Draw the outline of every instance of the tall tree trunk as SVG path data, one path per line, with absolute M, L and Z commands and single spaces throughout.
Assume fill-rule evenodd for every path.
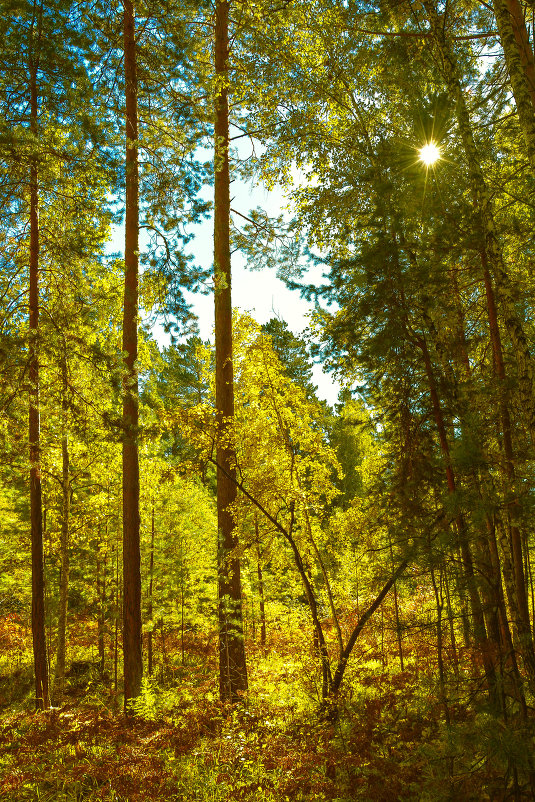
M 61 559 L 60 590 L 56 659 L 54 682 L 54 698 L 56 703 L 62 700 L 64 691 L 68 602 L 69 574 L 70 569 L 69 556 L 70 500 L 70 467 L 68 433 L 68 401 L 67 394 L 68 390 L 67 371 L 66 344 L 64 340 L 61 362 L 62 384 L 62 508 L 60 544 Z
M 519 120 L 524 136 L 531 166 L 535 171 L 535 68 L 533 52 L 526 27 L 522 8 L 518 0 L 494 0 L 493 4 L 497 25 L 511 83 Z
M 120 585 L 120 578 L 119 574 L 120 570 L 119 555 L 119 535 L 117 532 L 115 547 L 115 584 L 114 607 L 114 653 L 113 657 L 114 669 L 114 690 L 116 698 L 118 693 L 118 658 L 119 648 L 118 644 L 119 640 L 119 622 L 122 616 L 121 606 Z
M 151 516 L 151 542 L 150 551 L 149 574 L 149 590 L 148 611 L 149 627 L 147 642 L 148 674 L 152 677 L 153 669 L 153 608 L 153 589 L 154 567 L 154 551 L 155 529 L 155 507 L 153 498 Z
M 139 186 L 138 151 L 137 78 L 134 5 L 132 0 L 124 0 L 124 50 L 126 117 L 126 190 L 125 213 L 125 276 L 123 330 L 124 372 L 123 403 L 123 644 L 124 666 L 124 704 L 126 713 L 128 701 L 137 697 L 140 693 L 143 668 L 142 649 L 139 484 L 139 462 L 137 436 L 139 411 L 138 406 L 137 351 L 138 277 Z
M 257 567 L 260 616 L 260 642 L 262 647 L 266 647 L 266 627 L 265 604 L 265 600 L 263 574 L 262 570 L 259 532 L 258 519 L 257 513 L 255 511 L 255 525 L 256 545 Z
M 229 117 L 228 96 L 228 66 L 229 50 L 228 27 L 229 1 L 216 0 L 215 65 L 216 85 L 214 135 L 214 259 L 216 378 L 216 408 L 219 430 L 217 454 L 218 469 L 217 475 L 218 547 L 219 641 L 220 697 L 223 702 L 235 702 L 247 688 L 247 675 L 243 626 L 240 569 L 240 561 L 236 553 L 238 543 L 231 508 L 236 498 L 235 469 L 236 460 L 232 437 L 232 425 L 234 414 L 234 388 L 233 384 L 230 225 Z
M 97 548 L 97 561 L 96 565 L 97 581 L 97 598 L 98 602 L 97 635 L 99 659 L 99 671 L 102 678 L 105 668 L 105 632 L 106 610 L 106 552 L 101 556 L 101 542 L 99 533 L 99 542 Z
M 453 607 L 452 607 L 448 575 L 448 566 L 445 564 L 444 573 L 444 586 L 446 597 L 447 613 L 450 643 L 453 659 L 453 667 L 457 680 L 459 679 L 459 662 L 457 644 L 455 633 Z
M 397 585 L 394 581 L 393 590 L 396 633 L 400 663 L 400 668 L 403 673 L 404 670 L 404 661 L 402 643 L 402 634 L 399 613 L 399 607 L 398 598 Z M 392 571 L 395 569 L 391 534 L 389 532 L 389 548 L 391 561 Z
M 46 709 L 50 706 L 47 651 L 45 627 L 45 604 L 42 498 L 40 454 L 39 343 L 39 257 L 40 241 L 39 218 L 39 191 L 37 157 L 32 155 L 30 167 L 30 251 L 29 274 L 29 423 L 30 492 L 31 548 L 32 572 L 32 630 L 34 661 L 36 704 L 37 709 Z M 36 141 L 38 134 L 38 115 L 37 64 L 33 56 L 30 63 L 31 131 Z
M 437 644 L 437 659 L 439 671 L 439 680 L 440 696 L 444 710 L 446 723 L 449 728 L 451 725 L 450 714 L 446 686 L 446 673 L 444 661 L 443 636 L 443 629 L 442 620 L 444 603 L 443 590 L 443 570 L 441 567 L 438 583 L 436 578 L 431 549 L 431 544 L 428 542 L 430 566 L 430 573 L 435 597 L 437 616 L 436 622 Z

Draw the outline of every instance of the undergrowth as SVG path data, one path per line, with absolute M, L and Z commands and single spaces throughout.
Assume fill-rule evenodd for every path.
M 187 665 L 171 664 L 167 673 L 144 679 L 142 693 L 127 717 L 123 715 L 108 678 L 101 679 L 97 664 L 80 659 L 69 677 L 63 705 L 44 713 L 34 713 L 28 683 L 32 666 L 20 666 L 11 674 L 11 695 L 3 697 L 4 716 L 0 728 L 0 798 L 10 802 L 226 802 L 320 802 L 372 802 L 531 799 L 533 730 L 516 716 L 505 724 L 486 709 L 483 696 L 478 708 L 467 695 L 474 682 L 466 669 L 466 687 L 450 688 L 449 722 L 446 726 L 435 678 L 422 670 L 422 660 L 408 654 L 403 672 L 395 659 L 387 666 L 367 644 L 353 658 L 335 721 L 322 719 L 312 655 L 286 649 L 254 652 L 250 665 L 250 693 L 237 708 L 225 708 L 218 703 L 214 654 L 189 655 Z M 1 689 L 8 688 L 8 676 L 2 677 Z

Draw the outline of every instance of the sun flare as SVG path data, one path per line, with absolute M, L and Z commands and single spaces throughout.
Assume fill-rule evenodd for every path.
M 440 157 L 440 150 L 436 143 L 432 141 L 428 141 L 419 151 L 419 159 L 423 162 L 426 167 L 429 167 L 436 163 L 436 162 Z

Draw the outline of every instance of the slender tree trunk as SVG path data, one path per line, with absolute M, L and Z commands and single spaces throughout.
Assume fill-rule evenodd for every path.
M 398 594 L 397 589 L 397 585 L 394 581 L 393 589 L 396 630 L 396 634 L 400 663 L 400 668 L 403 673 L 404 670 L 404 661 L 402 643 L 402 637 L 399 613 Z M 394 560 L 392 542 L 390 534 L 389 535 L 389 547 L 391 560 L 392 570 L 394 570 Z
M 168 671 L 167 660 L 167 654 L 165 637 L 164 620 L 162 616 L 160 620 L 161 648 L 162 652 L 161 679 L 162 684 L 165 683 Z
M 151 544 L 150 551 L 149 574 L 149 592 L 148 611 L 149 627 L 147 642 L 148 668 L 148 674 L 152 677 L 153 669 L 153 620 L 153 589 L 154 567 L 154 551 L 155 529 L 155 508 L 153 499 L 152 505 L 151 518 Z
M 39 257 L 40 241 L 39 218 L 39 191 L 37 157 L 32 155 L 30 169 L 30 247 L 29 280 L 29 428 L 31 550 L 32 568 L 32 629 L 35 681 L 36 705 L 37 709 L 46 709 L 50 706 L 47 651 L 45 627 L 45 596 L 41 473 L 39 375 Z M 37 65 L 33 60 L 30 64 L 30 97 L 31 130 L 36 139 L 38 135 L 38 114 Z
M 432 556 L 429 543 L 430 573 L 435 596 L 437 615 L 436 627 L 437 637 L 437 656 L 439 671 L 439 679 L 440 695 L 444 710 L 447 727 L 451 726 L 450 716 L 446 686 L 446 674 L 444 661 L 442 616 L 443 612 L 444 602 L 442 587 L 443 587 L 442 570 L 440 574 L 439 583 L 437 580 L 432 562 Z
M 453 610 L 451 602 L 447 566 L 446 564 L 444 572 L 444 586 L 446 597 L 447 613 L 450 642 L 453 658 L 453 666 L 457 681 L 459 678 L 459 665 L 457 643 L 455 634 Z
M 488 524 L 489 535 L 488 539 L 490 558 L 497 581 L 498 613 L 498 621 L 500 629 L 500 635 L 501 649 L 500 654 L 503 664 L 511 664 L 513 681 L 516 691 L 516 696 L 520 703 L 524 716 L 527 716 L 527 709 L 523 683 L 519 670 L 516 654 L 513 643 L 507 612 L 501 579 L 500 562 L 496 537 L 496 528 L 493 521 L 489 519 Z M 503 705 L 505 710 L 505 699 Z M 505 657 L 502 656 L 505 651 Z M 502 668 L 502 677 L 504 672 Z
M 535 69 L 533 53 L 525 23 L 523 11 L 518 0 L 494 0 L 493 4 L 496 20 L 517 109 L 519 121 L 524 135 L 528 156 L 532 167 L 535 171 Z
M 124 44 L 126 123 L 126 182 L 125 225 L 125 276 L 123 330 L 124 374 L 123 401 L 123 644 L 124 666 L 124 704 L 126 713 L 129 700 L 136 698 L 140 693 L 143 668 L 142 649 L 139 484 L 139 462 L 137 436 L 139 408 L 138 404 L 137 350 L 139 193 L 138 158 L 137 76 L 134 8 L 132 0 L 124 0 Z
M 263 575 L 261 563 L 261 557 L 259 536 L 258 517 L 255 511 L 255 523 L 256 545 L 257 567 L 258 586 L 259 596 L 260 620 L 260 642 L 262 647 L 266 647 L 266 627 L 265 604 L 264 588 Z
M 62 700 L 64 690 L 66 649 L 66 636 L 68 605 L 69 571 L 70 571 L 69 554 L 70 504 L 70 467 L 68 433 L 68 400 L 67 396 L 68 388 L 67 374 L 66 343 L 64 342 L 61 362 L 62 382 L 62 510 L 60 544 L 61 559 L 60 588 L 57 645 L 54 685 L 54 698 L 56 703 Z
M 505 471 L 509 486 L 509 492 L 512 496 L 508 505 L 511 524 L 512 555 L 519 612 L 522 617 L 525 626 L 530 627 L 527 592 L 523 566 L 522 545 L 522 539 L 517 523 L 519 516 L 518 503 L 514 486 L 515 480 L 514 454 L 512 440 L 512 425 L 506 397 L 506 376 L 496 308 L 490 274 L 486 265 L 486 260 L 483 254 L 484 272 L 484 279 L 487 301 L 490 335 L 494 362 L 499 383 L 499 402 L 503 443 L 505 458 Z
M 373 602 L 366 609 L 361 615 L 346 644 L 342 655 L 336 668 L 332 682 L 331 688 L 332 698 L 336 697 L 340 688 L 345 672 L 349 658 L 359 636 L 366 624 L 381 605 L 383 601 L 399 578 L 405 571 L 409 563 L 410 559 L 406 559 L 400 564 L 385 584 Z
M 101 557 L 101 542 L 99 537 L 99 544 L 97 548 L 97 588 L 98 606 L 97 633 L 99 660 L 99 669 L 101 677 L 104 673 L 105 667 L 105 608 L 106 586 L 106 561 L 105 554 Z
M 339 651 L 338 659 L 340 659 L 344 649 L 343 638 L 341 628 L 335 605 L 334 599 L 328 575 L 321 554 L 313 537 L 312 529 L 308 512 L 305 510 L 304 514 L 307 532 L 311 544 L 322 574 L 324 582 L 334 627 L 336 631 Z M 299 486 L 302 485 L 298 479 Z
M 181 665 L 185 665 L 185 643 L 184 639 L 185 617 L 185 562 L 182 547 L 181 549 L 181 563 L 180 586 L 180 616 L 181 638 Z
M 119 564 L 119 535 L 117 535 L 115 547 L 115 579 L 114 622 L 114 689 L 116 697 L 118 693 L 118 645 L 119 623 L 121 617 L 120 600 L 120 587 Z
M 219 641 L 220 695 L 222 702 L 236 702 L 248 688 L 242 612 L 240 561 L 236 553 L 238 542 L 231 508 L 236 498 L 235 469 L 236 460 L 232 437 L 232 425 L 234 414 L 234 389 L 233 380 L 230 233 L 229 109 L 228 104 L 228 69 L 229 49 L 228 26 L 229 2 L 225 0 L 216 0 L 215 49 L 215 63 L 216 85 L 214 135 L 214 258 L 216 377 L 216 408 L 219 430 L 217 456 L 218 469 L 217 473 L 218 549 Z
M 287 529 L 263 507 L 263 505 L 248 492 L 242 482 L 238 483 L 235 476 L 232 480 L 241 491 L 284 537 L 291 547 L 295 564 L 303 584 L 318 641 L 318 650 L 321 656 L 323 680 L 322 687 L 322 697 L 325 703 L 336 696 L 340 688 L 350 655 L 361 632 L 374 613 L 378 609 L 398 578 L 402 575 L 413 556 L 413 552 L 398 567 L 390 578 L 385 584 L 376 598 L 361 615 L 346 644 L 337 665 L 334 678 L 332 674 L 328 650 L 320 620 L 318 608 L 313 588 L 298 547 L 292 533 L 295 520 L 295 507 L 294 502 L 290 502 L 290 521 Z M 214 458 L 210 456 L 209 460 L 222 472 L 231 477 L 230 473 L 220 466 Z

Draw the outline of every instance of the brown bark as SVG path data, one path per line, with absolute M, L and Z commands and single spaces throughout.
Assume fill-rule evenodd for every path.
M 533 52 L 525 22 L 523 10 L 518 0 L 494 0 L 493 5 L 498 29 L 517 110 L 520 125 L 524 135 L 528 155 L 532 168 L 535 168 L 535 68 Z
M 154 551 L 155 529 L 155 508 L 153 499 L 151 517 L 151 540 L 149 570 L 149 590 L 148 613 L 149 624 L 150 628 L 148 632 L 147 643 L 148 673 L 150 677 L 153 672 L 153 624 L 152 620 L 153 614 L 153 589 L 154 567 Z
M 444 710 L 446 723 L 448 727 L 451 725 L 449 708 L 446 687 L 446 676 L 444 660 L 443 637 L 443 631 L 442 618 L 444 603 L 442 588 L 443 583 L 442 578 L 442 569 L 440 572 L 440 576 L 438 584 L 433 566 L 431 553 L 429 553 L 430 561 L 430 573 L 435 597 L 437 616 L 436 624 L 437 646 L 437 659 L 439 671 L 439 681 L 440 697 Z
M 454 624 L 454 617 L 449 586 L 448 569 L 446 565 L 444 572 L 444 586 L 446 597 L 447 613 L 449 633 L 453 667 L 457 680 L 459 677 L 459 662 L 457 645 Z
M 215 293 L 216 409 L 219 430 L 217 462 L 224 470 L 217 469 L 218 549 L 219 641 L 220 697 L 223 702 L 236 702 L 248 686 L 243 628 L 240 569 L 240 561 L 236 553 L 238 544 L 231 508 L 236 498 L 235 471 L 235 452 L 232 442 L 232 423 L 234 415 L 234 389 L 233 380 L 230 232 L 229 110 L 228 101 L 228 66 L 229 50 L 228 27 L 229 1 L 216 0 L 215 57 L 216 90 L 214 124 L 214 273 Z
M 60 544 L 61 558 L 60 591 L 56 661 L 54 680 L 54 695 L 56 703 L 61 700 L 64 690 L 66 647 L 66 636 L 68 605 L 69 571 L 70 571 L 69 554 L 70 504 L 70 466 L 68 436 L 67 363 L 66 356 L 66 344 L 64 341 L 63 346 L 64 350 L 61 361 L 62 383 L 62 509 Z
M 166 645 L 165 634 L 164 621 L 163 617 L 160 617 L 159 626 L 160 626 L 161 642 L 162 660 L 161 667 L 161 671 L 160 675 L 162 684 L 165 683 L 168 672 L 168 665 Z
M 100 549 L 101 544 L 100 539 L 97 548 L 96 562 L 97 582 L 98 615 L 97 622 L 97 635 L 99 659 L 99 667 L 100 675 L 103 676 L 105 669 L 105 633 L 106 611 L 106 557 L 105 553 L 101 558 Z
M 399 608 L 397 586 L 394 581 L 393 587 L 394 607 L 396 630 L 396 634 L 400 664 L 400 668 L 403 673 L 404 670 L 404 662 L 402 642 L 402 634 L 399 613 Z M 394 570 L 394 559 L 391 535 L 389 533 L 389 548 L 392 566 L 392 570 Z
M 35 679 L 36 705 L 37 709 L 46 709 L 50 706 L 47 652 L 45 626 L 45 594 L 42 503 L 40 456 L 41 452 L 40 443 L 39 354 L 39 260 L 40 240 L 39 217 L 39 190 L 37 156 L 32 156 L 30 166 L 30 250 L 29 273 L 29 410 L 30 505 L 31 537 L 32 583 L 32 631 Z M 34 138 L 38 136 L 38 111 L 37 64 L 33 59 L 30 64 L 31 128 Z
M 258 518 L 257 514 L 255 512 L 255 525 L 256 545 L 257 567 L 260 616 L 260 642 L 262 647 L 265 647 L 266 643 L 266 628 L 265 605 L 265 601 L 263 575 L 261 561 L 261 557 L 259 533 Z
M 139 411 L 138 405 L 137 350 L 139 194 L 137 88 L 137 77 L 134 6 L 132 0 L 124 0 L 124 45 L 126 124 L 126 189 L 125 212 L 125 274 L 123 328 L 124 375 L 123 386 L 123 614 L 124 696 L 125 712 L 129 700 L 137 697 L 140 693 L 143 668 L 142 648 L 139 489 L 139 462 L 137 436 Z
M 119 534 L 117 533 L 115 548 L 115 583 L 114 606 L 114 642 L 113 646 L 114 682 L 114 689 L 116 697 L 118 693 L 118 669 L 119 637 L 119 621 L 121 617 L 120 579 L 119 572 Z

